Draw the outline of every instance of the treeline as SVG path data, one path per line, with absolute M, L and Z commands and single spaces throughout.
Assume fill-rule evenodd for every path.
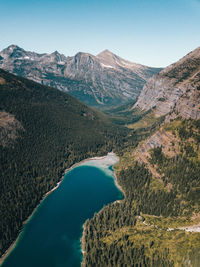
M 6 81 L 0 85 L 0 111 L 6 112 L 13 115 L 21 124 L 23 128 L 17 132 L 18 138 L 15 140 L 10 140 L 6 147 L 0 144 L 0 257 L 16 238 L 23 226 L 23 222 L 31 213 L 40 201 L 45 193 L 53 188 L 62 176 L 64 170 L 75 163 L 92 156 L 100 155 L 104 155 L 116 147 L 120 147 L 123 143 L 123 139 L 126 137 L 127 131 L 113 125 L 103 114 L 85 106 L 69 95 L 52 88 L 46 87 L 16 76 L 12 75 L 0 70 L 0 76 Z

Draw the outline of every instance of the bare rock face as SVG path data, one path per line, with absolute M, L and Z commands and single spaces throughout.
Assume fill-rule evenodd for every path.
M 176 117 L 178 114 L 184 118 L 200 119 L 200 47 L 199 47 L 184 57 L 176 63 L 171 65 L 149 79 L 142 91 L 137 102 L 133 107 L 138 107 L 144 110 L 148 110 L 154 108 L 156 116 L 158 117 L 169 114 L 168 117 Z
M 123 59 L 106 50 L 96 56 L 86 53 L 78 53 L 72 57 L 66 57 L 56 51 L 51 54 L 39 54 L 27 51 L 15 45 L 12 45 L 0 52 L 0 68 L 43 84 L 55 87 L 60 90 L 65 91 L 76 97 L 85 103 L 94 106 L 100 105 L 102 106 L 107 105 L 120 104 L 133 99 L 137 98 L 141 91 L 143 86 L 150 77 L 162 69 L 157 68 L 153 68 L 133 63 Z

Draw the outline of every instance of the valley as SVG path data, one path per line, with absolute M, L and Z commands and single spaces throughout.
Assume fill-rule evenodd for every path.
M 126 98 L 124 103 L 116 98 L 102 108 L 102 104 L 105 99 L 97 97 L 102 112 L 89 107 L 62 91 L 10 74 L 6 71 L 0 70 L 1 108 L 0 112 L 1 170 L 1 221 L 1 256 L 23 228 L 23 220 L 29 216 L 44 194 L 53 188 L 60 179 L 65 169 L 82 160 L 96 155 L 101 156 L 113 151 L 118 155 L 120 160 L 114 167 L 117 182 L 124 192 L 124 199 L 107 205 L 84 223 L 82 241 L 83 257 L 82 266 L 132 266 L 199 267 L 200 257 L 199 251 L 200 243 L 200 233 L 196 231 L 187 231 L 187 229 L 199 229 L 200 200 L 200 145 L 199 73 L 200 55 L 199 47 L 180 60 L 161 71 L 148 79 L 141 92 Z M 90 80 L 88 65 L 103 67 L 108 79 L 112 80 L 111 74 L 115 68 L 115 76 L 121 77 L 119 73 L 127 64 L 131 64 L 131 72 L 137 68 L 137 74 L 145 81 L 144 69 L 119 58 L 107 50 L 95 57 L 79 53 L 75 57 L 66 59 L 63 55 L 59 55 L 57 61 L 69 61 L 74 63 L 65 66 L 65 72 L 76 84 L 78 89 L 82 91 L 82 74 Z M 100 67 L 94 77 L 104 81 Z M 9 68 L 14 64 L 9 60 L 3 65 Z M 27 56 L 39 59 L 37 55 L 29 53 Z M 83 66 L 81 72 L 73 66 Z M 135 77 L 128 71 L 123 70 L 128 76 Z M 10 54 L 4 51 L 4 59 L 7 54 L 9 59 Z M 101 86 L 96 82 L 96 89 Z M 48 57 L 45 53 L 41 58 Z M 10 47 L 16 52 L 16 47 Z M 52 54 L 48 60 L 51 61 Z

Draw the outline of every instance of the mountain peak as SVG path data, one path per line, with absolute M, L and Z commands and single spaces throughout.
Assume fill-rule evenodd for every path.
M 114 55 L 110 50 L 106 49 L 104 50 L 97 55 L 98 56 L 110 55 Z
M 86 52 L 78 52 L 75 56 L 67 57 L 57 51 L 53 51 L 50 53 L 40 54 L 33 52 L 24 50 L 15 45 L 12 45 L 0 53 L 0 67 L 12 73 L 23 76 L 41 83 L 55 87 L 60 90 L 67 91 L 87 104 L 95 106 L 103 105 L 107 106 L 117 104 L 117 105 L 136 98 L 139 94 L 146 80 L 155 73 L 154 68 L 142 69 L 112 53 L 112 52 L 107 49 L 103 51 L 97 56 L 91 54 Z
M 23 51 L 23 49 L 16 45 L 13 44 L 9 46 L 2 51 L 6 51 L 13 52 L 15 50 L 19 50 Z
M 89 53 L 83 52 L 79 52 L 74 56 L 77 57 L 85 57 L 92 56 L 93 58 L 93 55 Z
M 20 47 L 14 44 L 13 44 L 7 47 L 9 48 L 6 49 L 20 49 Z
M 56 50 L 51 54 L 54 55 L 60 55 L 60 53 Z

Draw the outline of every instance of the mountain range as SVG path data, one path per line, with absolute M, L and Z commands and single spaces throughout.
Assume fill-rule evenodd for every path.
M 113 105 L 119 105 L 128 101 L 136 99 L 139 95 L 146 81 L 153 75 L 159 72 L 162 68 L 154 68 L 130 62 L 106 50 L 95 56 L 91 54 L 79 52 L 74 56 L 68 57 L 56 51 L 50 54 L 40 54 L 27 51 L 15 45 L 11 45 L 0 52 L 0 68 L 15 74 L 35 81 L 42 84 L 54 87 L 58 89 L 69 93 L 88 105 L 101 107 Z

